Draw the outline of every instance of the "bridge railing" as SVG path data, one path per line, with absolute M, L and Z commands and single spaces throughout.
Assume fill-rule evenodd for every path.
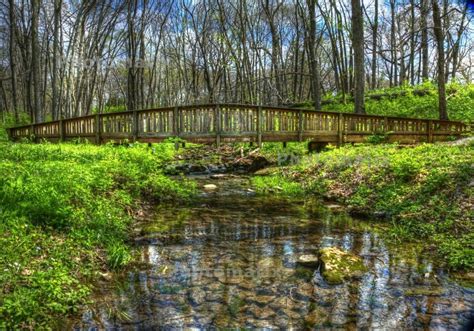
M 244 141 L 302 141 L 308 139 L 319 141 L 339 143 L 365 141 L 369 135 L 380 134 L 386 135 L 389 141 L 410 142 L 430 142 L 448 139 L 452 136 L 459 136 L 470 131 L 470 126 L 461 122 L 355 114 L 351 113 L 323 112 L 279 107 L 233 104 L 206 104 L 148 109 L 91 115 L 11 128 L 8 131 L 10 139 L 15 140 L 22 138 L 57 140 L 62 141 L 75 138 L 82 138 L 99 143 L 114 140 L 146 141 L 151 142 L 160 141 L 169 137 L 180 137 L 187 140 L 199 142 Z

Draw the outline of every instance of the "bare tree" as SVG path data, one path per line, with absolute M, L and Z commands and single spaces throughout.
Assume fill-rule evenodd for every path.
M 434 33 L 436 41 L 438 58 L 437 59 L 437 68 L 438 72 L 437 77 L 438 90 L 439 114 L 439 118 L 442 120 L 448 120 L 447 107 L 446 97 L 445 76 L 445 68 L 444 61 L 445 63 L 444 40 L 443 31 L 441 21 L 441 17 L 439 5 L 437 0 L 432 0 L 433 11 Z
M 365 114 L 364 92 L 365 88 L 365 75 L 364 52 L 364 30 L 362 6 L 360 0 L 351 0 L 352 10 L 352 43 L 354 51 L 354 79 L 355 83 L 354 92 L 354 97 L 355 113 L 361 114 Z

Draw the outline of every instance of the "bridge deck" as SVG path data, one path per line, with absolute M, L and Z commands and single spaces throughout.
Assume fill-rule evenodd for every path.
M 443 141 L 470 132 L 470 127 L 461 122 L 367 115 L 359 115 L 351 113 L 321 112 L 278 107 L 231 104 L 206 104 L 109 113 L 91 115 L 23 126 L 7 129 L 11 140 L 26 138 L 37 140 L 62 141 L 79 138 L 83 138 L 96 143 L 102 143 L 110 141 L 124 141 L 159 142 L 169 137 L 179 137 L 188 141 L 202 143 L 240 142 L 289 141 L 303 141 L 308 140 L 341 144 L 345 142 L 364 142 L 369 135 L 380 134 L 386 135 L 388 141 L 406 143 Z

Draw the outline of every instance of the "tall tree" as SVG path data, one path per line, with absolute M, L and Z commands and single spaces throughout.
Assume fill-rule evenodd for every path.
M 53 44 L 53 56 L 52 79 L 52 87 L 51 110 L 52 116 L 54 120 L 60 118 L 60 111 L 58 107 L 60 98 L 59 93 L 60 89 L 58 85 L 59 79 L 59 70 L 58 64 L 60 64 L 61 55 L 59 51 L 60 49 L 60 39 L 59 35 L 62 3 L 62 0 L 54 0 L 54 21 Z
M 363 13 L 361 4 L 361 0 L 351 0 L 352 14 L 352 45 L 354 52 L 354 101 L 355 113 L 364 115 L 365 111 L 364 93 L 365 87 L 365 75 L 364 52 L 364 34 Z
M 378 30 L 378 21 L 379 1 L 375 0 L 374 7 L 374 21 L 372 25 L 372 52 L 371 75 L 372 73 L 371 80 L 371 88 L 374 89 L 377 87 L 377 52 L 378 50 L 377 46 Z
M 306 0 L 309 13 L 309 28 L 307 32 L 307 36 L 308 44 L 307 42 L 308 52 L 308 58 L 310 70 L 311 82 L 311 93 L 313 100 L 315 110 L 317 111 L 321 110 L 321 99 L 320 78 L 320 74 L 318 66 L 318 60 L 316 54 L 316 12 L 315 14 L 316 6 L 316 0 Z
M 16 65 L 16 54 L 15 50 L 16 46 L 16 35 L 15 37 L 16 29 L 15 6 L 14 0 L 9 0 L 9 12 L 10 34 L 9 54 L 10 60 L 11 83 L 12 85 L 12 102 L 14 114 L 16 122 L 18 122 L 19 116 L 18 116 L 17 93 L 17 88 Z
M 420 48 L 421 46 L 422 60 L 421 58 L 422 66 L 422 77 L 423 81 L 429 80 L 429 60 L 428 56 L 429 52 L 428 45 L 428 28 L 427 19 L 429 11 L 429 0 L 421 0 L 421 12 L 420 10 L 421 18 L 420 16 L 421 24 L 421 43 Z
M 40 7 L 40 0 L 31 0 L 31 34 L 30 38 L 31 44 L 31 70 L 33 97 L 32 103 L 33 109 L 33 120 L 36 124 L 43 121 L 41 108 L 40 107 L 40 54 L 38 36 L 38 30 Z
M 439 120 L 448 120 L 447 105 L 446 97 L 445 66 L 444 38 L 443 30 L 441 20 L 440 8 L 437 0 L 432 0 L 433 11 L 434 33 L 436 41 L 437 55 L 438 55 L 437 62 L 437 75 L 439 111 Z

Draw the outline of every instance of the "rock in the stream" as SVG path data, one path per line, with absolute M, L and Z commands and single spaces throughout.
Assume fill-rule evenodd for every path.
M 319 260 L 317 256 L 312 254 L 305 254 L 307 255 L 302 255 L 298 257 L 297 262 L 300 265 L 307 267 L 317 267 L 319 262 Z
M 206 294 L 204 290 L 197 288 L 193 288 L 188 294 L 188 296 L 189 300 L 192 305 L 200 305 L 204 303 L 206 299 Z
M 330 284 L 340 284 L 349 279 L 360 277 L 367 271 L 367 267 L 364 265 L 362 260 L 359 256 L 343 251 L 336 247 L 328 247 L 320 250 L 319 253 L 320 257 L 322 274 L 325 280 Z
M 245 170 L 249 172 L 254 172 L 264 168 L 271 164 L 270 163 L 264 156 L 256 154 L 252 154 L 247 157 L 242 157 L 234 161 L 232 165 L 234 169 L 241 169 Z
M 190 170 L 187 170 L 191 173 L 198 173 L 207 172 L 207 167 L 201 164 L 191 164 L 188 169 Z
M 212 191 L 217 189 L 217 186 L 214 184 L 206 184 L 203 186 L 204 190 L 208 191 Z
M 228 177 L 228 175 L 226 174 L 214 174 L 209 177 L 212 179 L 223 179 Z

